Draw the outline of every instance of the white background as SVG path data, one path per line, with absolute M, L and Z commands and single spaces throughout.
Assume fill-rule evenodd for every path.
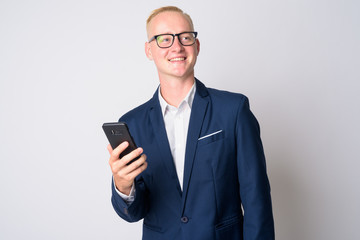
M 98 1 L 0 0 L 0 239 L 123 239 L 124 233 L 130 239 L 141 239 L 141 223 L 129 224 L 118 217 L 113 210 L 110 201 L 111 172 L 108 165 L 107 141 L 101 127 L 103 122 L 116 121 L 124 113 L 149 99 L 158 85 L 155 66 L 144 55 L 145 21 L 151 10 L 166 5 L 178 5 L 192 16 L 201 46 L 195 75 L 209 87 L 244 93 L 249 97 L 252 110 L 260 122 L 267 160 L 268 172 L 271 183 L 277 240 L 358 240 L 360 221 L 360 140 L 360 98 L 359 94 L 360 66 L 360 2 L 355 0 L 291 0 L 153 1 Z

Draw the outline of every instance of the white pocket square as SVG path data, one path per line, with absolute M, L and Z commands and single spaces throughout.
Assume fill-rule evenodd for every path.
M 205 136 L 199 138 L 198 141 L 211 136 L 219 133 L 223 131 L 224 130 L 220 130 L 215 132 L 214 132 Z

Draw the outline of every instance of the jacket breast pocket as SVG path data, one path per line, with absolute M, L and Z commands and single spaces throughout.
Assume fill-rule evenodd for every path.
M 199 146 L 208 144 L 213 142 L 218 141 L 224 138 L 225 136 L 225 131 L 223 130 L 219 130 L 214 132 L 201 137 L 198 140 L 198 144 Z

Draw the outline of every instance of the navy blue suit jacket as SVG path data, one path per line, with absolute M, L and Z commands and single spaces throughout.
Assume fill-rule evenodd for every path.
M 196 80 L 197 87 L 191 111 L 186 148 L 183 191 L 180 186 L 168 141 L 157 91 L 151 100 L 127 113 L 119 119 L 126 122 L 137 145 L 142 147 L 147 156 L 148 168 L 135 179 L 136 194 L 134 202 L 128 206 L 113 188 L 112 201 L 113 206 L 118 215 L 127 221 L 132 222 L 144 219 L 143 226 L 143 240 L 223 240 L 274 240 L 274 227 L 269 184 L 266 169 L 258 122 L 250 111 L 248 100 L 244 95 L 206 88 L 200 81 Z

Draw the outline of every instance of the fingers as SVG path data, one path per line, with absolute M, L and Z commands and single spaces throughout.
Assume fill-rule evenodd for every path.
M 125 141 L 126 142 L 121 143 L 118 147 L 116 147 L 113 151 L 111 146 L 110 143 L 107 147 L 108 150 L 110 154 L 110 158 L 109 162 L 111 163 L 119 159 L 119 155 L 128 147 L 129 143 Z
M 110 154 L 111 154 L 113 150 L 110 144 L 107 145 L 107 149 L 109 153 Z
M 127 162 L 124 161 L 120 167 L 121 169 L 122 167 L 122 174 L 132 176 L 132 174 L 135 170 L 136 173 L 140 167 L 141 168 L 146 162 L 146 160 L 147 156 L 144 154 L 136 160 L 131 163 L 132 164 L 127 165 Z M 135 175 L 135 177 L 140 173 L 143 171 L 140 171 L 139 173 Z M 123 161 L 124 158 L 119 162 Z M 133 160 L 132 158 L 131 160 Z
M 143 164 L 146 160 L 146 156 L 140 157 L 139 156 L 143 153 L 143 149 L 142 148 L 138 148 L 134 150 L 128 154 L 119 159 L 119 155 L 129 146 L 128 142 L 123 142 L 123 143 L 113 150 L 110 144 L 107 146 L 108 152 L 109 150 L 110 156 L 109 163 L 114 174 L 119 174 L 120 170 L 122 175 L 124 174 L 126 175 Z M 139 159 L 138 159 L 130 164 L 128 163 L 139 157 Z
M 140 156 L 143 152 L 143 149 L 139 147 L 139 148 L 136 149 L 131 152 L 120 159 L 121 165 L 126 165 L 131 161 L 135 159 Z
M 138 166 L 132 171 L 128 174 L 128 177 L 133 180 L 141 173 L 147 168 L 147 164 L 149 164 L 145 161 L 144 160 L 143 164 L 142 164 Z M 144 154 L 141 158 L 142 158 L 144 155 L 146 160 L 146 156 Z M 138 160 L 131 164 L 132 165 L 136 162 L 138 161 Z
M 111 166 L 113 173 L 115 184 L 117 188 L 119 191 L 128 195 L 135 178 L 147 168 L 146 156 L 144 153 L 140 158 L 131 163 L 132 164 L 127 165 L 122 162 L 122 159 L 112 164 Z M 136 150 L 132 151 L 135 152 Z
M 128 192 L 132 185 L 135 178 L 147 168 L 146 156 L 143 152 L 143 148 L 138 148 L 127 154 L 120 159 L 119 158 L 120 154 L 129 146 L 129 142 L 124 142 L 114 149 L 113 150 L 110 144 L 107 147 L 110 154 L 109 164 L 114 177 L 115 184 L 118 190 L 122 192 Z M 135 159 L 136 161 L 130 162 Z

